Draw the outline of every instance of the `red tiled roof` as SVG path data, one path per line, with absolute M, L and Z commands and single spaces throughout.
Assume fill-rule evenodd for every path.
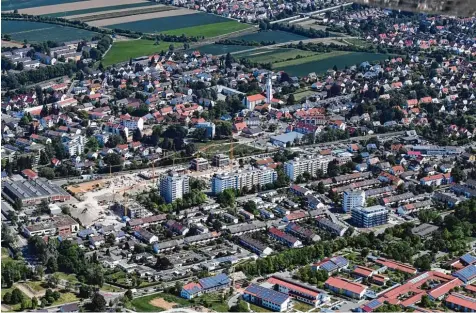
M 467 308 L 470 311 L 476 311 L 476 299 L 456 293 L 453 293 L 447 297 L 445 301 L 457 305 Z
M 266 99 L 266 97 L 265 97 L 261 94 L 256 94 L 254 95 L 248 96 L 247 99 L 248 101 L 253 102 L 258 101 L 262 101 Z
M 278 278 L 273 276 L 266 281 L 269 283 L 278 285 L 283 286 L 291 290 L 297 291 L 304 294 L 317 298 L 319 294 L 319 292 L 313 291 L 291 283 L 282 280 Z
M 373 272 L 373 270 L 369 268 L 361 266 L 356 266 L 352 272 L 360 276 L 367 277 L 371 276 Z
M 367 289 L 367 287 L 361 284 L 349 281 L 336 277 L 331 277 L 327 279 L 325 283 L 335 288 L 343 289 L 357 294 L 361 294 L 363 292 Z
M 391 269 L 396 270 L 407 273 L 414 274 L 418 271 L 413 267 L 409 265 L 395 261 L 382 258 L 377 258 L 376 263 L 386 266 Z
M 27 178 L 33 179 L 38 177 L 38 174 L 32 170 L 30 169 L 26 169 L 22 171 L 22 173 L 23 175 L 29 177 Z

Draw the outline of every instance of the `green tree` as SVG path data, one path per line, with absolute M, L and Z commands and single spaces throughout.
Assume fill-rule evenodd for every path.
M 88 151 L 92 152 L 96 152 L 99 148 L 99 144 L 98 140 L 94 137 L 90 137 L 85 146 L 88 150 Z
M 54 178 L 55 176 L 55 171 L 51 168 L 47 167 L 43 167 L 39 169 L 38 174 L 40 177 L 44 177 L 50 180 Z
M 227 189 L 217 195 L 217 202 L 221 204 L 222 206 L 227 207 L 233 207 L 235 204 L 236 200 L 235 191 L 232 189 Z
M 104 312 L 106 309 L 106 304 L 107 304 L 105 299 L 102 295 L 97 292 L 95 292 L 91 300 L 91 304 L 90 306 L 92 311 L 95 312 Z

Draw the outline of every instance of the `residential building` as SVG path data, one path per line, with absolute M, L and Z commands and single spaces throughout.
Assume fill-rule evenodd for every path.
M 293 248 L 302 246 L 302 242 L 295 237 L 288 234 L 274 227 L 271 227 L 268 232 L 271 237 L 281 242 L 289 247 Z
M 139 229 L 134 232 L 134 236 L 138 238 L 140 240 L 148 244 L 151 244 L 155 242 L 158 242 L 158 237 L 150 232 L 144 229 Z
M 159 187 L 161 196 L 163 197 L 168 204 L 174 201 L 183 197 L 183 195 L 189 193 L 189 177 L 186 175 L 180 175 L 176 172 L 171 171 L 166 175 L 161 178 Z
M 471 264 L 453 273 L 453 277 L 454 276 L 458 278 L 465 284 L 471 284 L 476 281 L 476 264 Z
M 230 157 L 224 154 L 216 154 L 215 156 L 214 154 L 212 161 L 212 165 L 218 167 L 224 167 L 229 165 L 230 163 Z
M 317 156 L 308 157 L 300 158 L 296 158 L 293 160 L 284 163 L 284 169 L 285 173 L 290 179 L 292 181 L 296 180 L 297 177 L 307 172 L 313 176 L 316 176 L 319 169 L 324 174 L 326 174 L 328 165 L 332 160 L 332 158 L 324 156 L 319 155 Z
M 339 224 L 337 224 L 328 219 L 324 217 L 318 217 L 316 220 L 318 226 L 326 230 L 339 236 L 343 236 L 345 233 L 347 229 L 347 227 Z
M 366 202 L 366 198 L 365 191 L 353 190 L 345 190 L 343 194 L 343 208 L 344 212 L 349 212 L 353 209 L 359 207 L 364 207 Z
M 285 228 L 286 232 L 290 233 L 308 242 L 319 241 L 320 237 L 313 232 L 313 231 L 307 228 L 303 227 L 298 224 L 291 222 Z
M 170 220 L 165 223 L 165 227 L 169 229 L 171 231 L 179 235 L 185 236 L 189 231 L 189 228 L 182 224 L 174 220 Z
M 246 301 L 265 308 L 276 312 L 280 312 L 287 311 L 290 306 L 290 298 L 287 294 L 260 286 L 255 284 L 250 284 L 245 290 L 242 298 Z
M 245 235 L 244 235 L 239 238 L 240 243 L 247 248 L 251 250 L 261 256 L 266 256 L 272 253 L 273 250 L 270 248 L 265 244 L 249 236 Z
M 370 207 L 361 207 L 352 209 L 351 213 L 352 215 L 352 222 L 355 226 L 365 228 L 373 227 L 385 224 L 388 222 L 388 210 L 383 206 L 377 205 Z
M 209 165 L 208 160 L 204 158 L 196 158 L 192 160 L 190 164 L 191 165 L 191 169 L 197 171 L 203 171 L 208 169 Z
M 205 122 L 201 123 L 197 123 L 195 126 L 195 128 L 199 129 L 204 128 L 206 131 L 205 136 L 206 134 L 206 138 L 213 139 L 215 136 L 215 124 L 211 122 Z
M 212 186 L 212 193 L 217 194 L 227 189 L 231 189 L 240 190 L 246 187 L 250 190 L 254 186 L 262 186 L 274 183 L 277 178 L 277 173 L 274 169 L 266 168 L 255 169 L 255 168 L 245 170 L 241 170 L 234 172 L 229 173 L 215 174 L 212 178 L 211 184 Z

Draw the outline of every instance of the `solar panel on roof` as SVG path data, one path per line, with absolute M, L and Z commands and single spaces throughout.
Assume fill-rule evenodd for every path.
M 208 289 L 212 288 L 229 283 L 229 279 L 227 275 L 222 273 L 215 276 L 211 277 L 204 278 L 199 280 L 200 286 L 201 284 L 204 289 Z
M 374 309 L 381 305 L 382 303 L 377 299 L 375 299 L 366 304 L 366 306 L 372 309 Z
M 285 294 L 274 290 L 263 287 L 258 285 L 253 284 L 249 286 L 248 286 L 245 291 L 247 292 L 255 295 L 263 300 L 264 300 L 280 305 L 285 302 L 288 298 L 288 295 Z
M 321 265 L 322 268 L 328 272 L 330 272 L 338 268 L 336 264 L 330 261 L 328 261 Z
M 476 265 L 470 265 L 454 273 L 454 277 L 455 276 L 459 277 L 467 281 L 471 279 L 476 276 Z
M 463 255 L 461 258 L 461 260 L 468 264 L 472 264 L 472 263 L 476 262 L 476 257 L 475 257 L 472 255 L 468 253 L 468 254 Z

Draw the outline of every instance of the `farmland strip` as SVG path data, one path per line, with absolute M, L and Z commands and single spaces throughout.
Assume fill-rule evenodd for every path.
M 135 9 L 137 10 L 129 10 L 117 12 L 111 12 L 105 13 L 86 16 L 78 18 L 72 18 L 76 20 L 83 22 L 87 22 L 106 19 L 137 15 L 142 14 L 149 13 L 162 12 L 167 11 L 176 10 L 176 8 L 168 6 L 158 6 L 158 7 Z

